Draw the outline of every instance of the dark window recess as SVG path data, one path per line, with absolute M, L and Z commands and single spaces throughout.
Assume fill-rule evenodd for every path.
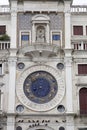
M 87 88 L 82 88 L 79 93 L 79 97 L 80 105 L 80 114 L 87 114 Z
M 73 26 L 73 35 L 83 35 L 83 26 Z
M 52 35 L 52 40 L 56 40 L 54 41 L 60 40 L 60 35 Z
M 87 130 L 87 128 L 79 128 L 79 130 Z
M 86 27 L 86 36 L 87 34 L 87 25 Z
M 64 127 L 60 127 L 59 130 L 65 130 L 65 128 Z
M 1 94 L 2 94 L 0 89 L 0 110 L 1 108 Z
M 0 26 L 0 35 L 6 34 L 6 26 L 2 25 L 4 26 Z
M 78 74 L 87 74 L 87 64 L 78 64 Z
M 22 130 L 22 127 L 19 126 L 15 129 L 18 130 Z
M 21 38 L 22 41 L 28 41 L 29 39 L 29 35 L 22 35 Z
M 2 73 L 2 64 L 0 64 L 0 76 Z

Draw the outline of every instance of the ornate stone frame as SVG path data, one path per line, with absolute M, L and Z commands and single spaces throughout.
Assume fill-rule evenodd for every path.
M 40 15 L 35 15 L 32 19 L 32 43 L 35 43 L 36 41 L 36 32 L 37 26 L 40 26 L 38 25 L 45 27 L 46 33 L 46 43 L 49 43 L 49 25 L 50 19 L 47 15 L 39 14 Z
M 65 91 L 64 77 L 62 75 L 60 71 L 58 71 L 52 67 L 51 67 L 47 65 L 36 65 L 38 66 L 33 66 L 25 70 L 20 76 L 17 82 L 17 86 L 16 89 L 17 95 L 21 103 L 23 104 L 28 108 L 35 111 L 47 111 L 52 109 L 58 105 L 63 98 Z M 37 71 L 41 71 L 40 70 L 49 72 L 50 73 L 54 76 L 57 82 L 58 86 L 58 91 L 56 95 L 52 100 L 47 103 L 42 104 L 38 104 L 31 101 L 25 96 L 23 89 L 23 84 L 27 76 L 33 72 Z

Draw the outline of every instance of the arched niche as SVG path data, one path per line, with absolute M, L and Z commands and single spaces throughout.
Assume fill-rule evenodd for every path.
M 18 130 L 22 130 L 22 128 L 23 127 L 19 126 L 15 129 Z
M 36 24 L 36 20 L 38 22 L 42 21 L 47 22 L 51 21 L 50 20 L 50 19 L 47 15 L 39 14 L 37 16 L 36 14 L 33 18 L 32 16 L 32 22 L 35 22 Z
M 46 33 L 45 26 L 41 25 L 39 25 L 38 27 L 37 25 L 36 32 L 36 42 L 41 43 L 45 43 L 46 41 Z
M 32 16 L 32 43 L 37 43 L 35 44 L 39 43 L 38 44 L 42 43 L 40 44 L 45 43 L 49 43 L 49 26 L 50 18 L 46 15 L 41 14 L 37 15 L 36 14 L 33 18 Z
M 27 130 L 55 130 L 53 128 L 46 126 L 36 126 L 32 128 L 28 128 Z

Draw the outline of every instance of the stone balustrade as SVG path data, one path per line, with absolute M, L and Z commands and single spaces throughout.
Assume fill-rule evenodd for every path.
M 10 9 L 9 5 L 1 5 L 0 8 L 0 13 L 10 13 Z
M 78 12 L 82 13 L 87 12 L 87 6 L 71 6 L 71 13 L 80 13 Z
M 3 50 L 11 48 L 10 47 L 10 41 L 0 41 L 0 50 Z
M 77 5 L 72 5 L 71 8 L 71 13 L 77 13 L 81 12 L 79 13 L 84 12 L 82 13 L 87 12 L 87 6 L 83 5 L 85 6 L 80 5 L 78 6 L 79 5 L 75 6 Z M 10 13 L 11 11 L 10 6 L 8 5 L 0 5 L 0 12 L 3 13 Z M 22 10 L 24 9 L 22 8 L 18 8 L 17 11 Z
M 87 41 L 73 41 L 71 42 L 72 46 L 72 49 L 77 50 L 87 50 Z

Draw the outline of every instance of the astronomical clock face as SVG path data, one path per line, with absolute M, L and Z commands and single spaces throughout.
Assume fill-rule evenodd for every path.
M 17 89 L 17 95 L 19 99 L 22 103 L 23 104 L 28 108 L 35 111 L 47 111 L 51 109 L 52 109 L 59 104 L 62 99 L 64 95 L 65 89 L 64 83 L 64 79 L 60 72 L 58 72 L 53 68 L 49 66 L 37 65 L 39 66 L 34 66 L 24 71 L 21 75 L 18 81 L 16 91 Z
M 32 73 L 25 79 L 24 83 L 23 88 L 25 94 L 27 98 L 33 102 L 41 104 L 46 103 L 52 100 L 55 96 L 58 90 L 58 87 L 56 79 L 49 73 L 45 71 L 37 71 Z

